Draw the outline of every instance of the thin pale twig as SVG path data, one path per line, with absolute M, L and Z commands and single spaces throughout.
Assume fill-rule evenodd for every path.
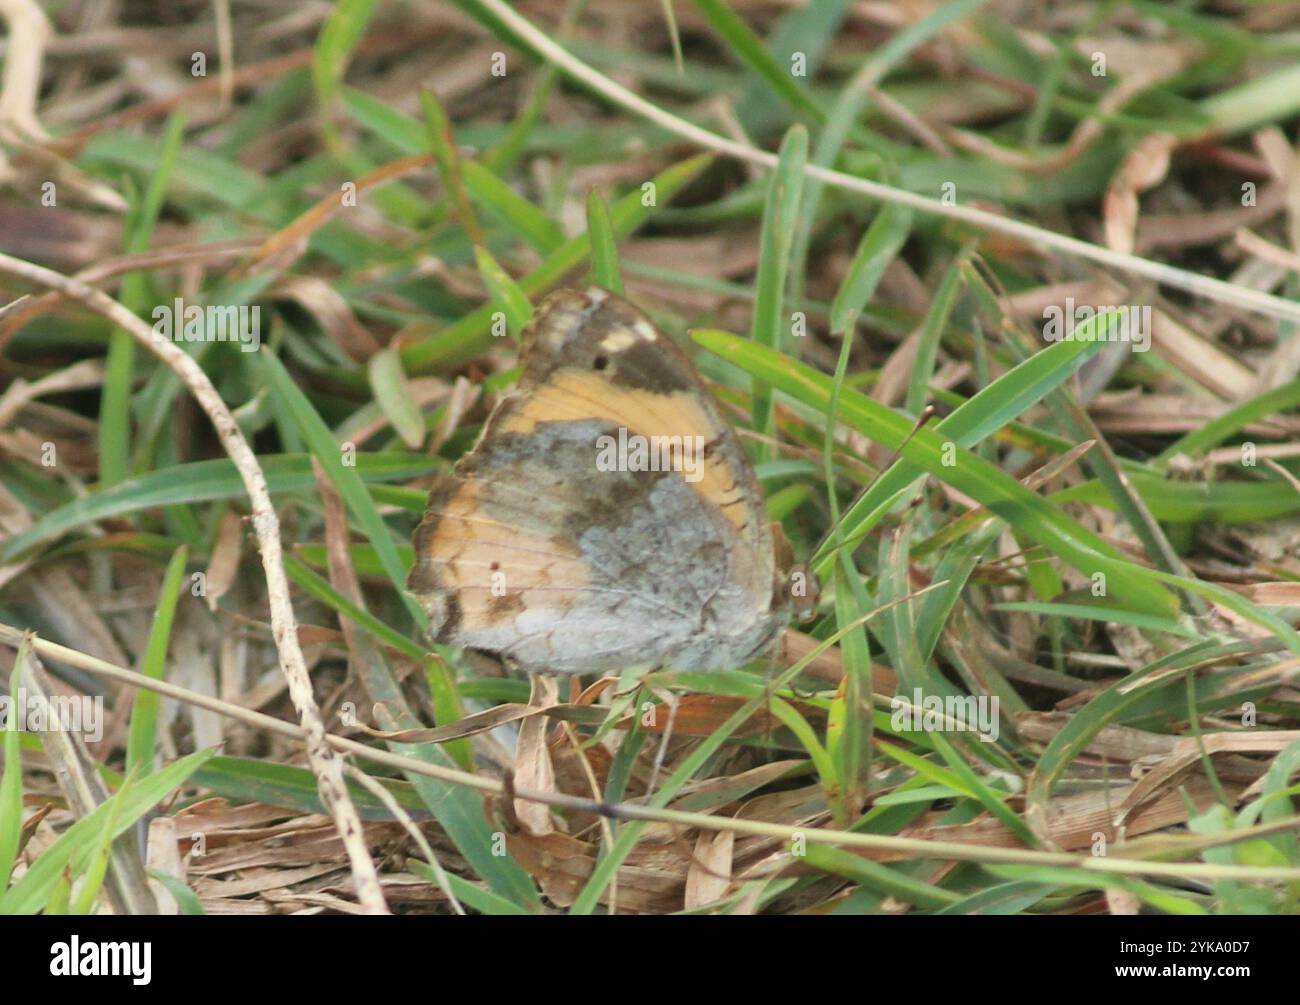
M 313 694 L 312 684 L 298 639 L 298 631 L 283 563 L 278 520 L 261 466 L 228 407 L 197 362 L 172 342 L 155 339 L 151 328 L 128 309 L 99 290 L 46 268 L 0 253 L 0 271 L 65 294 L 112 321 L 154 352 L 180 379 L 210 419 L 226 451 L 240 475 L 251 502 L 253 526 L 259 543 L 266 582 L 274 642 L 293 702 L 304 731 L 308 762 L 317 780 L 322 800 L 332 817 L 349 858 L 359 900 L 368 913 L 388 913 L 376 871 L 363 839 L 359 815 L 344 784 L 341 760 L 325 740 L 326 730 Z
M 1263 315 L 1300 323 L 1300 304 L 1131 254 L 1120 252 L 981 209 L 958 204 L 948 205 L 936 199 L 807 163 L 803 170 L 808 176 L 836 188 L 967 223 L 982 230 L 1003 234 L 1037 247 L 1074 255 L 1112 268 Z M 536 53 L 611 102 L 698 146 L 773 170 L 779 161 L 774 153 L 717 135 L 653 104 L 575 57 L 501 0 L 480 0 L 481 4 L 531 46 Z
M 1107 858 L 1006 847 L 994 847 L 861 833 L 824 828 L 794 827 L 770 822 L 626 803 L 612 804 L 555 791 L 542 792 L 511 787 L 510 796 L 540 802 L 560 808 L 618 819 L 663 823 L 779 839 L 788 842 L 799 836 L 810 843 L 901 853 L 918 858 L 1010 864 L 1062 866 L 1112 874 L 1214 879 L 1271 880 L 1300 881 L 1300 868 L 1243 866 L 1145 860 L 1127 857 L 1125 844 L 1113 845 Z M 302 741 L 308 735 L 302 726 L 195 692 L 163 680 L 157 680 L 35 636 L 30 646 L 47 658 L 226 715 L 259 729 Z M 503 781 L 429 763 L 368 746 L 348 738 L 326 733 L 322 739 L 331 747 L 401 771 L 419 774 L 500 797 L 507 791 Z M 1290 818 L 1219 834 L 1177 837 L 1155 849 L 1146 846 L 1146 853 L 1199 855 L 1203 850 L 1295 829 L 1298 819 Z M 25 635 L 21 630 L 0 623 L 0 643 L 17 646 Z M 806 658 L 813 658 L 829 645 L 825 641 Z

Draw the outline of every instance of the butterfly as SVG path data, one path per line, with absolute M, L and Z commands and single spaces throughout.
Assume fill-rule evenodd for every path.
M 406 586 L 428 613 L 434 642 L 486 651 L 527 672 L 606 673 L 644 665 L 696 671 L 734 668 L 771 651 L 793 611 L 816 601 L 806 573 L 787 574 L 789 547 L 779 525 L 769 522 L 758 481 L 738 439 L 686 354 L 630 303 L 603 288 L 561 289 L 544 300 L 522 335 L 520 382 L 494 407 L 474 448 L 432 486 L 425 515 L 414 536 L 415 562 Z

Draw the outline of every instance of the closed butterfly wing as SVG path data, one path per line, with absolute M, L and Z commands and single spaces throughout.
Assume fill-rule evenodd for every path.
M 603 672 L 644 664 L 703 670 L 736 666 L 768 648 L 787 618 L 784 585 L 777 576 L 772 535 L 757 482 L 737 440 L 687 358 L 631 305 L 601 289 L 556 292 L 542 304 L 524 337 L 523 373 L 516 391 L 497 406 L 474 450 L 435 486 L 415 541 L 416 563 L 407 585 L 430 613 L 434 640 L 497 653 L 528 670 L 561 672 Z

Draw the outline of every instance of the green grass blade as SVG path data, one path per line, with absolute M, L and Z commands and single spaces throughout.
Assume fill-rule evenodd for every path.
M 773 697 L 769 706 L 771 713 L 793 733 L 808 754 L 822 781 L 828 792 L 833 792 L 838 784 L 836 770 L 825 747 L 819 742 L 811 725 L 793 706 L 778 697 Z
M 1209 915 L 1209 911 L 1195 901 L 1175 894 L 1161 887 L 1129 877 L 1058 867 L 1040 866 L 990 865 L 985 867 L 992 875 L 1016 881 L 1049 884 L 1061 890 L 1120 890 L 1131 894 L 1162 913 L 1176 915 Z
M 918 415 L 928 399 L 928 385 L 933 375 L 939 345 L 963 286 L 966 264 L 974 250 L 974 244 L 968 244 L 955 258 L 939 287 L 925 321 L 912 367 L 904 407 L 909 414 Z
M 240 802 L 256 802 L 307 813 L 327 814 L 314 775 L 306 768 L 250 758 L 215 756 L 192 775 L 194 783 L 228 799 Z M 391 820 L 392 816 L 383 803 L 371 791 L 348 779 L 348 790 L 364 820 Z M 398 804 L 417 818 L 427 813 L 427 808 L 409 783 L 402 780 L 384 778 L 376 780 L 388 790 Z
M 861 620 L 871 609 L 870 598 L 846 550 L 840 553 L 841 560 L 834 568 L 834 604 L 836 629 L 841 635 L 839 646 L 845 672 L 844 682 L 834 697 L 828 716 L 826 744 L 840 785 L 836 821 L 839 826 L 848 826 L 864 805 L 871 777 L 873 724 L 871 716 L 862 713 L 869 704 L 873 681 L 870 644 L 866 629 Z
M 809 654 L 776 677 L 769 687 L 751 697 L 683 759 L 650 800 L 649 806 L 665 807 L 742 724 L 758 711 L 769 693 L 776 693 L 793 679 L 816 654 L 839 641 L 846 632 L 841 628 Z M 595 910 L 600 897 L 638 841 L 646 825 L 644 821 L 635 821 L 622 826 L 614 843 L 597 865 L 571 907 L 571 914 L 590 914 Z
M 993 605 L 992 609 L 1036 614 L 1049 617 L 1059 617 L 1098 621 L 1104 623 L 1129 624 L 1148 630 L 1166 633 L 1194 641 L 1203 638 L 1200 634 L 1175 621 L 1147 616 L 1142 614 L 1113 608 L 1083 604 L 1023 602 L 1008 602 Z
M 427 431 L 423 415 L 410 392 L 397 348 L 391 345 L 374 354 L 367 365 L 367 374 L 375 399 L 384 415 L 408 448 L 417 449 L 422 442 Z
M 147 871 L 149 876 L 165 887 L 175 899 L 182 915 L 187 916 L 202 916 L 206 913 L 199 898 L 192 888 L 178 877 L 150 867 Z
M 503 315 L 507 331 L 518 343 L 524 328 L 533 317 L 533 306 L 526 295 L 486 248 L 477 245 L 475 249 L 475 257 L 480 275 L 489 292 L 491 305 Z M 498 329 L 494 320 L 493 335 L 497 335 Z
M 862 120 L 866 104 L 872 90 L 887 74 L 917 48 L 937 36 L 940 31 L 983 5 L 988 0 L 955 0 L 938 8 L 897 34 L 873 53 L 839 94 L 818 137 L 811 163 L 824 169 L 833 169 L 854 126 Z M 802 289 L 812 234 L 818 216 L 824 183 L 811 178 L 806 186 L 797 230 L 793 239 L 792 262 L 796 303 L 802 299 Z
M 461 164 L 469 191 L 475 202 L 483 206 L 493 218 L 529 244 L 542 255 L 549 255 L 557 251 L 567 243 L 562 228 L 531 202 L 519 195 L 504 181 L 477 161 L 467 160 Z
M 881 864 L 844 850 L 822 845 L 809 844 L 802 857 L 808 866 L 852 881 L 867 890 L 924 908 L 941 908 L 955 903 L 961 899 L 960 895 L 915 878 L 897 868 Z
M 23 783 L 18 709 L 21 701 L 21 674 L 30 650 L 30 636 L 25 635 L 17 651 L 10 677 L 10 702 L 3 735 L 4 767 L 0 779 L 0 895 L 5 890 L 17 859 L 23 820 L 22 807 Z
M 837 333 L 849 333 L 862 309 L 870 302 L 885 271 L 900 251 L 910 235 L 913 215 L 909 208 L 891 204 L 882 207 L 864 234 L 848 270 L 841 282 L 831 306 L 830 319 L 831 331 Z
M 190 775 L 212 757 L 215 751 L 202 750 L 181 759 L 121 791 L 72 826 L 52 845 L 45 850 L 27 872 L 0 899 L 0 915 L 31 915 L 42 909 L 66 867 L 76 873 L 86 866 L 104 822 L 110 816 L 114 818 L 113 839 L 117 838 L 154 806 L 186 781 Z
M 964 758 L 943 735 L 941 731 L 933 731 L 930 736 L 935 747 L 955 775 L 965 784 L 966 788 L 991 815 L 1003 823 L 1010 831 L 1031 848 L 1041 847 L 1041 842 L 1020 816 L 1006 802 L 1007 794 L 994 791 L 977 775 Z
M 1151 572 L 1129 562 L 1117 550 L 1001 470 L 969 452 L 946 449 L 947 440 L 937 432 L 923 428 L 914 431 L 911 421 L 860 393 L 845 390 L 842 413 L 845 421 L 871 440 L 902 454 L 904 459 L 982 503 L 1001 518 L 1086 575 L 1105 573 L 1109 591 L 1134 609 L 1167 617 L 1175 610 L 1174 600 Z M 832 380 L 823 374 L 761 346 L 722 332 L 697 330 L 692 336 L 704 347 L 801 402 L 825 413 L 829 403 Z
M 260 356 L 267 381 L 272 393 L 292 418 L 304 440 L 373 546 L 387 575 L 416 625 L 423 630 L 427 627 L 427 614 L 405 590 L 406 569 L 396 549 L 391 532 L 380 515 L 354 466 L 345 465 L 335 436 L 278 358 L 264 349 Z
M 460 157 L 451 122 L 445 110 L 431 90 L 422 87 L 420 95 L 421 104 L 425 114 L 427 132 L 445 189 L 449 198 L 456 207 L 456 213 L 471 243 L 483 244 L 483 236 L 469 199 L 463 176 Z
M 1175 455 L 1184 454 L 1193 457 L 1218 445 L 1256 420 L 1300 406 L 1300 380 L 1295 380 L 1235 407 L 1207 423 L 1203 426 L 1184 435 L 1159 454 L 1155 460 L 1156 465 L 1165 466 Z
M 760 238 L 760 252 L 751 337 L 755 343 L 774 349 L 782 348 L 786 342 L 784 334 L 791 327 L 782 312 L 789 259 L 790 240 L 797 212 L 807 154 L 808 134 L 802 125 L 794 125 L 787 133 L 781 146 L 779 163 L 769 185 Z M 756 379 L 753 386 L 753 412 L 755 429 L 765 435 L 771 435 L 774 418 L 774 401 L 769 385 Z M 760 460 L 772 460 L 771 447 L 764 446 L 759 449 Z
M 467 906 L 487 916 L 529 916 L 530 912 L 509 900 L 451 873 L 447 873 L 446 878 L 455 896 Z M 436 885 L 438 881 L 432 870 L 427 863 L 412 858 L 407 864 L 410 869 L 430 883 Z
M 333 609 L 336 613 L 352 620 L 382 643 L 396 649 L 413 659 L 422 660 L 427 655 L 425 647 L 409 639 L 368 612 L 354 604 L 335 590 L 328 581 L 314 572 L 295 556 L 288 554 L 285 558 L 286 572 L 296 585 L 314 599 Z
M 598 285 L 618 295 L 623 296 L 623 284 L 616 242 L 607 207 L 598 192 L 593 190 L 588 196 L 587 207 L 588 232 L 591 238 L 591 251 L 593 280 Z
M 917 644 L 920 657 L 927 663 L 932 658 L 941 635 L 972 571 L 979 562 L 981 557 L 1001 533 L 1001 528 L 993 520 L 986 528 L 961 540 L 944 552 L 933 573 L 934 581 L 943 585 L 931 591 L 922 598 L 917 617 Z
M 852 0 L 820 0 L 800 8 L 794 8 L 784 15 L 769 34 L 764 45 L 778 66 L 793 74 L 798 68 L 805 79 L 812 80 L 823 63 L 826 52 L 840 36 L 844 20 L 852 4 Z M 772 101 L 770 90 L 763 80 L 753 80 L 736 103 L 735 115 L 748 135 L 759 137 L 778 131 L 787 119 L 786 110 Z
M 870 600 L 851 559 L 852 549 L 841 549 L 833 566 L 836 627 L 845 632 L 840 647 L 846 674 L 844 684 L 835 696 L 828 716 L 827 744 L 841 784 L 836 822 L 845 827 L 860 811 L 865 789 L 870 779 L 872 720 L 860 712 L 872 688 L 870 649 L 865 627 L 850 628 L 870 607 Z M 887 206 L 882 209 L 864 235 L 831 306 L 831 330 L 842 339 L 833 383 L 823 444 L 823 465 L 832 525 L 831 537 L 836 545 L 841 544 L 841 525 L 834 461 L 834 433 L 838 419 L 838 405 L 852 347 L 857 316 L 871 299 L 888 265 L 897 255 L 910 234 L 912 215 L 906 208 Z
M 402 360 L 409 374 L 425 374 L 469 359 L 486 349 L 490 335 L 493 307 L 489 304 L 440 329 L 420 326 L 403 334 L 410 347 L 403 349 Z M 656 206 L 666 202 L 713 160 L 710 155 L 700 155 L 670 167 L 648 183 L 656 196 L 648 206 L 640 189 L 626 195 L 616 203 L 611 214 L 611 223 L 615 236 L 620 240 L 627 237 L 651 216 Z M 584 234 L 567 241 L 548 256 L 542 265 L 519 281 L 518 286 L 530 298 L 548 290 L 585 261 L 590 253 L 590 235 Z
M 1029 358 L 966 401 L 935 426 L 934 431 L 962 447 L 972 447 L 1036 403 L 1078 371 L 1087 360 L 1100 349 L 1102 343 L 1076 341 L 1057 343 Z M 923 473 L 904 459 L 899 459 L 864 492 L 844 516 L 841 539 L 851 541 L 865 534 L 901 494 Z M 818 575 L 825 575 L 833 557 L 824 553 L 813 559 Z
M 8 539 L 0 548 L 0 562 L 10 562 L 38 545 L 78 527 L 101 520 L 174 504 L 246 498 L 246 489 L 233 463 L 223 459 L 185 464 L 142 475 L 67 503 L 40 518 L 27 530 Z M 425 455 L 398 453 L 358 454 L 354 471 L 364 482 L 407 481 L 435 471 L 439 464 Z M 271 494 L 313 490 L 315 484 L 308 454 L 287 454 L 261 456 L 260 461 Z
M 124 331 L 116 330 L 112 333 L 106 359 L 97 444 L 101 485 L 111 486 L 126 478 L 130 471 L 131 420 L 130 407 L 135 378 L 135 338 Z M 156 168 L 142 197 L 131 216 L 124 250 L 127 255 L 140 254 L 148 249 L 184 134 L 184 116 L 178 112 L 169 118 Z M 150 295 L 147 281 L 141 273 L 129 273 L 123 280 L 121 298 L 127 308 L 137 314 L 149 314 Z
M 472 159 L 459 158 L 458 163 L 462 181 L 470 199 L 490 217 L 543 255 L 549 254 L 566 242 L 563 230 L 540 209 L 514 191 L 497 172 L 499 166 L 490 167 Z M 405 156 L 427 153 L 429 139 L 427 126 L 391 107 L 379 99 L 353 88 L 344 88 L 343 105 L 359 124 Z
M 321 113 L 327 121 L 337 97 L 343 76 L 354 50 L 361 41 L 378 6 L 378 0 L 339 0 L 329 11 L 313 49 L 311 69 L 313 82 L 321 108 Z
M 89 857 L 89 862 L 82 876 L 81 888 L 67 912 L 72 915 L 85 916 L 91 912 L 102 888 L 109 864 L 117 813 L 121 805 L 121 799 L 111 798 L 106 803 L 111 806 L 111 811 L 104 820 Z M 129 772 L 119 790 L 119 795 L 128 792 L 140 776 L 135 772 Z
M 173 555 L 165 572 L 153 618 L 140 671 L 145 676 L 155 680 L 164 680 L 167 652 L 188 556 L 187 549 L 182 545 Z M 161 697 L 156 691 L 137 689 L 133 702 L 127 743 L 126 770 L 146 775 L 152 772 L 157 739 L 157 721 Z
M 824 114 L 815 101 L 802 86 L 798 84 L 790 68 L 780 66 L 744 21 L 722 0 L 694 0 L 696 7 L 733 53 L 753 70 L 758 77 L 766 83 L 777 96 L 794 110 L 818 123 L 824 120 Z

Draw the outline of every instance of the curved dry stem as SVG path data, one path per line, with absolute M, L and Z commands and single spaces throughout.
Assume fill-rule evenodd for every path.
M 344 767 L 348 776 L 378 799 L 395 819 L 399 821 L 409 836 L 421 851 L 438 885 L 456 914 L 465 915 L 465 911 L 451 887 L 449 879 L 438 858 L 422 832 L 411 817 L 402 807 L 388 789 L 355 766 L 345 762 Z
M 1295 816 L 1220 834 L 1171 838 L 1157 845 L 1149 840 L 1113 845 L 1107 857 L 899 837 L 813 827 L 796 827 L 763 821 L 627 803 L 613 804 L 556 791 L 540 791 L 511 787 L 510 796 L 618 820 L 637 820 L 793 841 L 797 837 L 814 844 L 905 854 L 912 858 L 976 862 L 995 864 L 1064 866 L 1117 875 L 1294 882 L 1300 880 L 1300 868 L 1146 860 L 1137 855 L 1197 854 L 1208 848 L 1229 845 L 1297 828 Z M 114 680 L 141 687 L 288 738 L 306 739 L 305 729 L 298 725 L 125 669 L 98 658 L 34 636 L 30 647 L 45 657 Z M 497 796 L 505 794 L 503 781 L 418 760 L 332 734 L 324 734 L 324 741 L 335 749 L 404 772 L 422 775 Z M 25 634 L 20 630 L 0 623 L 0 642 L 17 645 Z
M 345 786 L 341 760 L 326 739 L 326 733 L 300 646 L 283 562 L 279 526 L 261 466 L 230 411 L 197 362 L 171 342 L 155 340 L 151 327 L 123 306 L 94 287 L 40 266 L 0 253 L 0 270 L 77 300 L 131 334 L 164 362 L 180 379 L 209 418 L 245 486 L 252 506 L 252 521 L 259 544 L 267 587 L 273 638 L 291 697 L 301 723 L 309 765 L 316 778 L 321 798 L 335 824 L 347 853 L 360 903 L 368 913 L 388 913 L 375 866 L 365 846 L 359 815 Z
M 967 223 L 981 230 L 1007 235 L 1036 247 L 1071 254 L 1120 271 L 1136 275 L 1204 297 L 1278 319 L 1300 323 L 1300 304 L 1159 262 L 1110 249 L 971 206 L 949 205 L 935 199 L 808 163 L 804 168 L 805 175 L 837 188 Z M 769 169 L 775 168 L 778 158 L 774 153 L 715 134 L 656 106 L 572 55 L 501 0 L 479 0 L 482 6 L 508 26 L 542 58 L 613 103 L 700 147 Z

